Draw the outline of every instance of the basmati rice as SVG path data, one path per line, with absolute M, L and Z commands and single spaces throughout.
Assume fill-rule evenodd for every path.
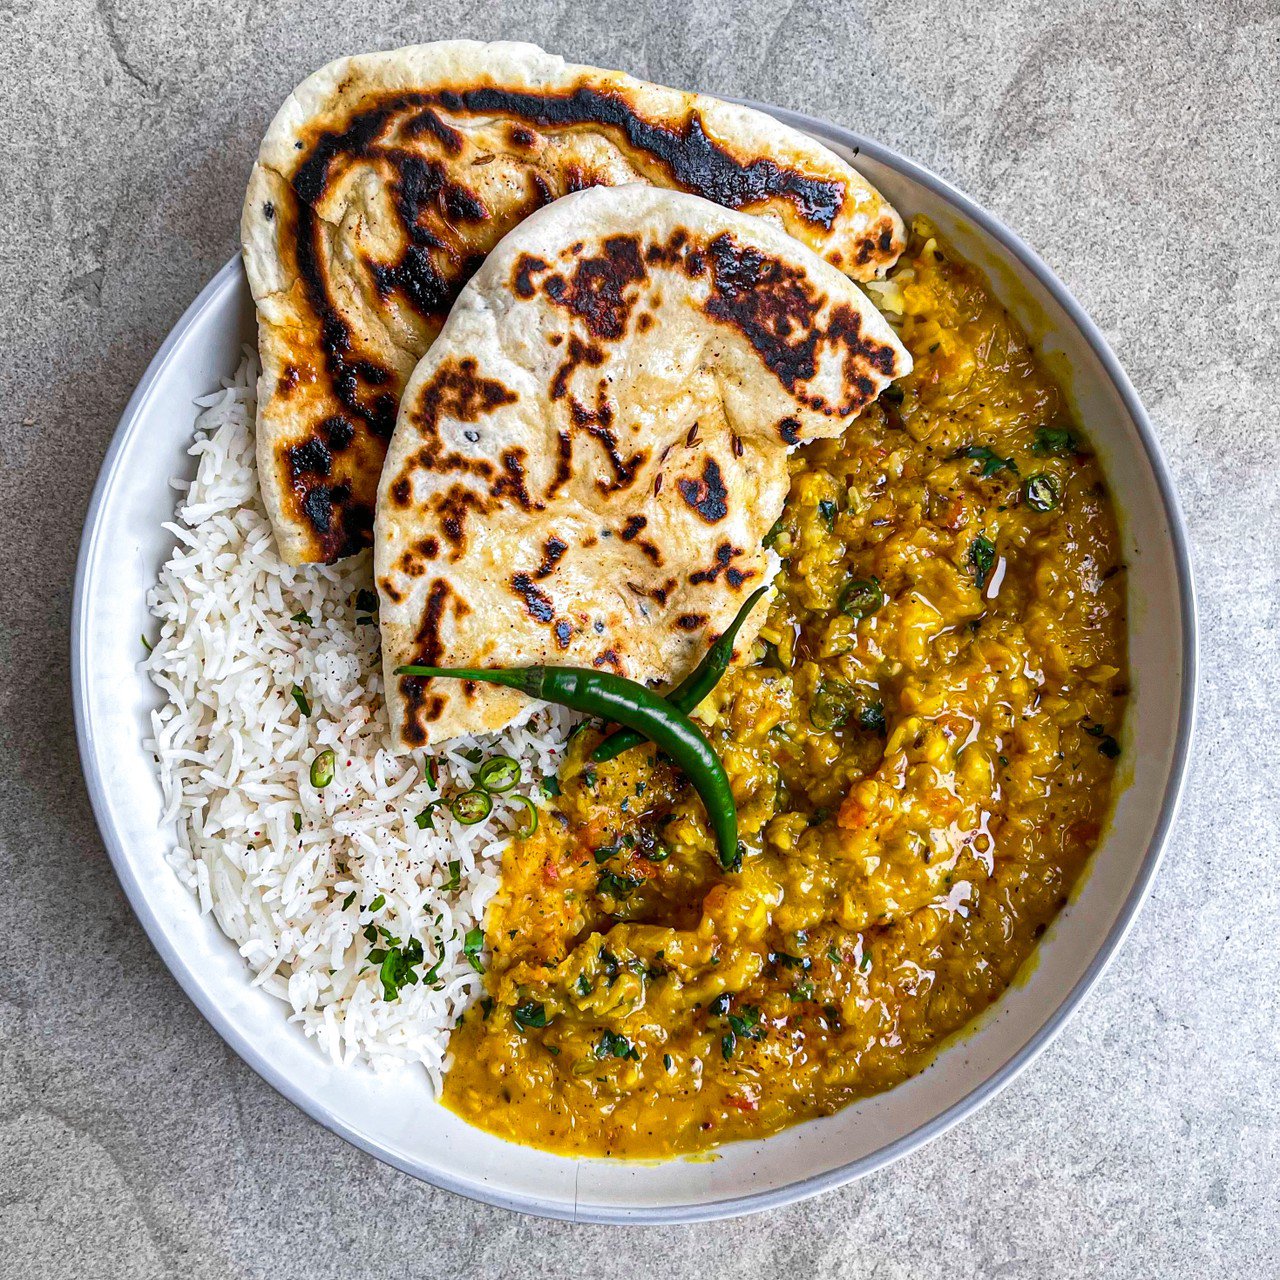
M 573 715 L 544 706 L 500 734 L 458 739 L 435 752 L 439 786 L 432 786 L 422 755 L 392 755 L 383 697 L 376 619 L 360 594 L 373 588 L 369 553 L 329 566 L 290 567 L 280 558 L 260 499 L 254 453 L 255 357 L 250 351 L 223 389 L 201 400 L 193 446 L 198 471 L 168 528 L 177 544 L 147 602 L 161 629 L 144 667 L 167 700 L 152 716 L 153 750 L 174 835 L 170 864 L 244 956 L 256 985 L 289 1004 L 292 1019 L 338 1063 L 366 1059 L 375 1069 L 419 1062 L 438 1091 L 451 1029 L 483 984 L 463 945 L 497 887 L 503 842 L 525 815 L 511 800 L 555 772 Z M 472 827 L 459 824 L 444 807 L 433 810 L 434 831 L 414 820 L 432 801 L 470 785 L 477 753 L 510 755 L 523 764 L 522 785 L 507 796 L 494 796 L 492 814 Z M 417 938 L 425 952 L 414 982 L 389 1000 L 369 950 L 399 944 Z M 335 751 L 336 777 L 323 789 L 310 783 L 311 760 L 326 747 Z

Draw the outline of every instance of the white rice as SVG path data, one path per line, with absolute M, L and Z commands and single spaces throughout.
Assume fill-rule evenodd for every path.
M 479 739 L 460 739 L 435 752 L 440 788 L 431 787 L 423 753 L 399 757 L 390 752 L 376 625 L 357 622 L 356 593 L 372 587 L 369 553 L 330 566 L 289 567 L 279 556 L 259 496 L 253 437 L 256 361 L 250 352 L 222 390 L 202 399 L 191 454 L 199 460 L 195 483 L 173 482 L 185 494 L 170 529 L 177 544 L 147 602 L 161 629 L 144 667 L 167 699 L 152 716 L 154 752 L 166 802 L 165 823 L 174 825 L 171 866 L 240 951 L 260 987 L 289 1004 L 292 1019 L 338 1063 L 363 1058 L 377 1068 L 420 1062 L 438 1090 L 453 1024 L 483 985 L 462 947 L 497 887 L 503 840 L 524 815 L 509 800 L 496 796 L 490 817 L 466 827 L 441 808 L 434 811 L 435 832 L 419 828 L 413 818 L 438 796 L 466 787 L 475 767 L 463 752 L 505 753 L 522 762 L 524 779 L 514 794 L 536 795 L 536 782 L 554 772 L 573 717 L 557 708 L 540 708 L 522 725 Z M 387 1001 L 364 931 L 371 922 L 403 941 L 418 938 L 426 954 L 419 975 L 441 960 L 434 983 L 403 986 L 396 1000 Z M 326 746 L 337 753 L 336 778 L 319 791 L 309 782 L 311 759 Z M 460 862 L 460 887 L 449 890 L 450 861 Z M 304 717 L 291 693 L 296 685 L 311 705 Z

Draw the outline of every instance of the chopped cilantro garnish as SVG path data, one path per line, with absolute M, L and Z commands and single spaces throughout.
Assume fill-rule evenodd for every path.
M 353 890 L 344 898 L 341 909 L 345 911 L 350 907 L 355 900 L 357 895 L 355 891 Z
M 607 895 L 619 901 L 623 900 L 629 897 L 641 882 L 626 876 L 621 876 L 611 871 L 605 870 L 599 877 L 596 888 L 597 893 Z
M 292 816 L 292 822 L 295 833 L 301 833 L 303 822 L 301 814 L 295 812 Z
M 760 1013 L 758 1008 L 752 1005 L 745 1005 L 736 1013 L 731 1013 L 728 1017 L 730 1028 L 738 1038 L 753 1040 L 760 1040 L 764 1038 L 764 1028 L 760 1026 Z
M 384 1000 L 389 1001 L 397 1000 L 402 987 L 416 984 L 419 980 L 418 974 L 414 972 L 413 966 L 422 963 L 424 956 L 422 944 L 416 938 L 410 940 L 401 947 L 391 947 L 386 949 L 385 955 L 381 958 L 379 975 L 383 986 Z M 374 958 L 377 949 L 370 952 L 370 960 Z
M 879 702 L 874 702 L 866 705 L 857 713 L 857 722 L 863 729 L 880 734 L 886 733 L 887 725 L 883 704 Z
M 818 514 L 829 530 L 833 530 L 838 513 L 838 504 L 832 499 L 821 499 L 818 504 Z
M 310 626 L 315 624 L 309 612 L 301 611 L 291 616 L 291 621 L 303 624 Z
M 1069 456 L 1080 452 L 1079 442 L 1074 432 L 1065 428 L 1040 428 L 1037 432 L 1031 451 L 1038 456 Z
M 435 831 L 433 811 L 438 808 L 448 808 L 442 800 L 435 800 L 428 804 L 414 819 L 415 825 L 420 829 Z
M 995 562 L 995 544 L 984 536 L 979 536 L 971 543 L 968 554 L 968 562 L 973 571 L 975 584 L 980 593 L 984 590 Z
M 1115 738 L 1107 733 L 1104 725 L 1095 723 L 1083 725 L 1086 733 L 1098 739 L 1098 750 L 1105 756 L 1111 759 L 1117 758 L 1121 752 L 1120 746 Z
M 469 930 L 464 937 L 463 952 L 472 968 L 478 973 L 484 973 L 484 967 L 479 955 L 484 945 L 483 928 L 476 926 Z
M 542 1028 L 549 1024 L 544 1005 L 540 1002 L 530 1000 L 516 1006 L 513 1010 L 512 1016 L 517 1029 L 524 1031 L 530 1028 Z
M 379 893 L 370 904 L 368 909 L 372 912 L 380 911 L 385 906 L 386 900 L 385 895 Z
M 594 1047 L 594 1056 L 598 1059 L 612 1058 L 639 1060 L 639 1055 L 626 1036 L 606 1029 L 602 1034 L 600 1039 Z
M 448 890 L 457 890 L 460 886 L 460 871 L 461 865 L 460 860 L 451 860 L 448 865 L 449 873 L 449 878 L 445 883 L 444 888 Z
M 311 705 L 304 692 L 299 686 L 294 685 L 291 690 L 291 695 L 298 707 L 303 717 L 309 717 L 311 713 Z
M 355 606 L 357 610 L 366 613 L 373 613 L 377 611 L 378 605 L 378 598 L 372 590 L 362 589 L 356 593 Z
M 982 463 L 976 473 L 983 479 L 989 478 L 1006 469 L 1017 475 L 1018 468 L 1013 458 L 1000 456 L 987 446 L 974 446 L 963 447 L 950 456 L 954 459 L 970 459 Z
M 141 642 L 148 654 L 153 653 L 153 647 L 144 634 L 143 633 L 140 637 Z

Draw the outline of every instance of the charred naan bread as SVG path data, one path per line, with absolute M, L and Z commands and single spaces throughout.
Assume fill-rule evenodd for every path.
M 764 222 L 683 193 L 633 186 L 575 193 L 532 215 L 500 242 L 460 295 L 440 336 L 409 379 L 382 476 L 375 529 L 375 567 L 393 739 L 403 749 L 503 726 L 529 704 L 510 690 L 393 675 L 400 664 L 498 666 L 548 662 L 597 667 L 653 683 L 680 680 L 733 618 L 744 597 L 773 573 L 761 539 L 780 514 L 789 485 L 787 454 L 799 441 L 838 434 L 890 381 L 910 370 L 910 356 L 856 285 L 793 238 Z M 758 609 L 743 627 L 738 646 L 749 646 L 766 611 Z
M 259 320 L 258 458 L 263 493 L 282 553 L 290 562 L 331 561 L 369 544 L 379 472 L 405 381 L 438 332 L 458 292 L 499 239 L 529 213 L 568 192 L 592 186 L 644 182 L 691 191 L 733 208 L 769 217 L 855 279 L 871 279 L 894 263 L 904 243 L 901 219 L 876 191 L 832 152 L 766 115 L 720 101 L 643 83 L 619 73 L 572 65 L 531 45 L 448 42 L 342 59 L 315 73 L 291 94 L 266 133 L 248 189 L 242 220 L 244 255 Z

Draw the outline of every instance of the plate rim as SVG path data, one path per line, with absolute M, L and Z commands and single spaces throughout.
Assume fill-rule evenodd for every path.
M 880 1170 L 953 1128 L 1000 1093 L 1047 1048 L 1094 987 L 1123 944 L 1151 890 L 1184 794 L 1197 713 L 1199 656 L 1197 608 L 1187 527 L 1170 471 L 1145 408 L 1101 330 L 1037 253 L 1017 234 L 954 185 L 891 148 L 824 119 L 749 99 L 736 100 L 820 139 L 845 146 L 896 171 L 949 202 L 986 235 L 995 240 L 1046 290 L 1081 334 L 1120 397 L 1134 425 L 1163 506 L 1179 592 L 1179 624 L 1183 656 L 1178 727 L 1159 814 L 1132 887 L 1104 941 L 1077 982 L 1031 1038 L 999 1068 L 943 1112 L 868 1155 L 778 1188 L 701 1203 L 653 1208 L 595 1205 L 551 1206 L 526 1195 L 460 1180 L 391 1153 L 279 1073 L 205 996 L 190 966 L 170 945 L 108 818 L 104 781 L 95 758 L 95 732 L 86 708 L 88 638 L 85 633 L 88 568 L 101 533 L 100 516 L 134 423 L 190 331 L 216 299 L 236 286 L 242 267 L 238 252 L 209 280 L 167 335 L 125 406 L 103 460 L 87 508 L 74 577 L 70 648 L 74 721 L 81 768 L 99 832 L 132 909 L 162 960 L 192 1003 L 228 1046 L 276 1091 L 316 1121 L 375 1158 L 433 1186 L 484 1204 L 541 1217 L 576 1222 L 646 1225 L 722 1220 L 788 1205 Z

